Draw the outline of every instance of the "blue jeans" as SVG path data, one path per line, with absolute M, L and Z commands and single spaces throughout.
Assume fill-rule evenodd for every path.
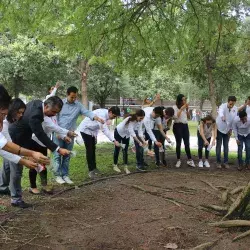
M 242 165 L 243 163 L 242 154 L 243 148 L 243 144 L 245 144 L 246 155 L 245 164 L 248 165 L 249 165 L 250 161 L 250 135 L 249 133 L 246 137 L 239 135 L 238 136 L 238 140 L 240 141 L 240 145 L 238 145 L 238 161 L 239 165 Z
M 61 156 L 56 150 L 55 152 L 53 152 L 54 159 L 53 160 L 54 174 L 57 178 L 57 176 L 65 177 L 69 175 L 69 167 L 70 155 L 65 156 Z M 60 148 L 64 148 L 70 151 L 73 149 L 74 144 L 74 140 L 73 139 L 71 143 L 66 143 L 64 140 L 60 139 L 58 139 L 54 134 L 53 136 L 53 140 Z
M 228 136 L 230 135 L 226 134 L 221 133 L 218 129 L 217 132 L 217 139 L 216 137 L 217 142 L 216 149 L 216 153 L 217 163 L 221 163 L 221 149 L 222 143 L 223 141 L 224 155 L 224 163 L 228 163 L 228 157 L 229 145 L 228 147 L 230 137 Z
M 22 192 L 21 181 L 23 169 L 23 166 L 19 164 L 16 164 L 8 160 L 4 159 L 3 166 L 1 170 L 0 183 L 0 190 L 7 191 L 9 188 L 9 190 L 11 194 L 11 201 L 15 203 L 16 201 L 21 200 L 22 200 Z

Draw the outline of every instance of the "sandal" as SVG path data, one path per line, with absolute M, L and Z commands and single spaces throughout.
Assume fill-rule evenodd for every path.
M 29 192 L 32 194 L 36 195 L 40 194 L 40 191 L 36 188 L 29 188 Z

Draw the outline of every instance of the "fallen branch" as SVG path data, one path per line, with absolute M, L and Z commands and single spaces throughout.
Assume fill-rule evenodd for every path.
M 250 235 L 250 230 L 247 231 L 239 235 L 232 240 L 234 242 L 243 238 L 249 235 Z
M 214 210 L 218 212 L 224 212 L 224 213 L 228 211 L 228 209 L 229 208 L 215 205 L 201 205 L 201 207 L 203 207 Z
M 212 226 L 224 228 L 237 227 L 246 226 L 250 227 L 250 221 L 246 220 L 227 220 L 229 221 L 224 221 L 212 223 L 209 223 L 210 226 Z
M 242 186 L 238 186 L 240 187 L 237 187 L 231 191 L 230 192 L 231 195 L 237 194 L 238 193 L 242 191 L 244 191 L 242 190 L 246 187 Z
M 201 181 L 209 186 L 216 191 L 219 191 L 219 189 L 209 182 L 202 180 Z
M 218 238 L 216 241 L 204 243 L 193 248 L 190 250 L 208 250 L 212 248 L 215 244 L 218 244 L 216 243 L 220 240 Z
M 222 199 L 223 203 L 226 203 L 228 199 L 228 190 L 227 190 L 223 192 L 222 195 Z

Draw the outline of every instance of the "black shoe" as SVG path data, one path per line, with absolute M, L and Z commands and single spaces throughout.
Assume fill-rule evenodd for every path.
M 137 164 L 136 168 L 137 170 L 142 171 L 146 171 L 146 168 L 143 166 L 138 166 Z
M 18 201 L 15 203 L 11 203 L 12 206 L 17 207 L 24 209 L 26 208 L 33 207 L 33 205 L 31 204 L 26 203 L 23 201 Z
M 11 194 L 8 188 L 7 190 L 3 190 L 3 192 L 1 189 L 0 194 L 1 195 L 6 195 L 10 196 Z
M 143 163 L 144 167 L 149 167 L 149 165 L 145 162 Z

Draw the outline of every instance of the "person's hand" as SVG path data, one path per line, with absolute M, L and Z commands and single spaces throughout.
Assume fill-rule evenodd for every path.
M 239 146 L 240 145 L 240 141 L 238 140 L 236 140 L 237 145 Z
M 43 153 L 33 151 L 32 154 L 32 158 L 37 162 L 41 164 L 48 165 L 50 164 L 50 159 L 42 154 Z
M 210 143 L 206 140 L 204 143 L 205 146 L 208 146 L 209 144 Z
M 96 116 L 95 115 L 94 120 L 95 120 L 103 124 L 106 122 L 101 118 Z
M 70 154 L 70 151 L 66 149 L 62 148 L 59 148 L 58 153 L 63 156 L 66 156 Z
M 19 162 L 19 164 L 23 165 L 30 169 L 35 169 L 38 165 L 39 164 L 35 162 L 28 159 L 22 158 L 21 159 Z
M 120 147 L 121 146 L 119 142 L 115 140 L 114 143 L 114 144 L 116 147 Z
M 142 147 L 143 145 L 143 143 L 141 142 L 139 142 L 139 146 Z
M 55 87 L 56 88 L 58 89 L 60 87 L 61 83 L 61 81 L 57 81 Z
M 155 100 L 160 100 L 160 94 L 158 92 L 155 97 Z
M 211 147 L 215 146 L 215 140 L 213 140 L 211 145 L 213 146 Z
M 142 143 L 143 143 L 142 146 L 142 147 L 146 147 L 148 145 L 147 141 L 144 140 Z
M 69 144 L 70 142 L 71 144 L 72 140 L 70 137 L 66 136 L 65 138 L 64 136 L 64 141 Z
M 157 141 L 156 140 L 155 145 L 157 145 L 159 147 L 163 146 L 162 145 L 162 143 Z
M 166 135 L 166 137 L 165 137 L 167 142 L 170 143 L 172 143 L 171 139 Z
M 77 137 L 78 135 L 73 131 L 68 131 L 67 136 L 70 137 Z

